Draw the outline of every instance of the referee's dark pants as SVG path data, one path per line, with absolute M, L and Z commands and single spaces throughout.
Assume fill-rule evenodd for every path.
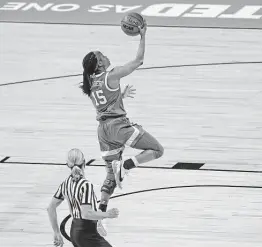
M 70 232 L 70 236 L 72 243 L 75 247 L 112 247 L 97 231 L 97 225 L 96 221 L 87 220 L 81 219 L 73 219 Z

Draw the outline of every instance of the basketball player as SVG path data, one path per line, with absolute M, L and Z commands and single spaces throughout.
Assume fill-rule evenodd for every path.
M 120 79 L 130 74 L 143 64 L 145 49 L 145 39 L 147 27 L 146 21 L 143 28 L 139 27 L 141 37 L 136 57 L 132 60 L 122 66 L 116 67 L 109 71 L 106 70 L 110 65 L 109 59 L 99 51 L 90 52 L 84 57 L 82 65 L 84 70 L 83 75 L 83 85 L 81 86 L 84 93 L 90 97 L 97 112 L 97 120 L 99 121 L 98 132 L 98 138 L 103 159 L 106 161 L 107 175 L 101 190 L 101 201 L 99 207 L 102 211 L 106 211 L 107 205 L 110 197 L 113 193 L 116 185 L 121 189 L 124 176 L 128 170 L 134 168 L 139 164 L 151 161 L 162 156 L 164 151 L 160 143 L 151 135 L 147 132 L 139 125 L 130 122 L 126 115 L 121 95 L 120 84 Z M 143 150 L 141 153 L 127 160 L 122 160 L 121 155 L 124 149 L 125 145 L 129 146 L 133 148 Z
M 114 218 L 118 217 L 119 211 L 115 208 L 111 209 L 106 212 L 98 211 L 96 195 L 94 191 L 93 184 L 85 178 L 84 168 L 85 170 L 85 161 L 83 153 L 78 149 L 73 149 L 69 151 L 67 161 L 67 166 L 71 169 L 71 173 L 62 183 L 52 199 L 48 209 L 48 214 L 54 233 L 54 246 L 63 246 L 63 239 L 58 226 L 57 215 L 56 209 L 63 201 L 65 199 L 67 200 L 72 218 L 73 218 L 70 233 L 71 240 L 74 247 L 113 247 L 97 232 L 97 221 L 106 218 Z

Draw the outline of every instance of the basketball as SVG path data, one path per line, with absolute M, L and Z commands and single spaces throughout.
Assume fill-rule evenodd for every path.
M 134 12 L 132 12 L 125 15 L 121 21 L 121 28 L 125 34 L 129 35 L 130 36 L 136 36 L 139 34 L 139 30 L 138 26 L 144 27 L 144 21 L 143 17 L 139 14 Z

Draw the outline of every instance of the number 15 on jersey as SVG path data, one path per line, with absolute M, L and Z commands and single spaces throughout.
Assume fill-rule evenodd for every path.
M 95 101 L 97 107 L 98 106 L 104 104 L 108 103 L 107 102 L 106 98 L 103 94 L 103 91 L 101 90 L 97 90 L 99 91 L 92 92 L 92 95 Z

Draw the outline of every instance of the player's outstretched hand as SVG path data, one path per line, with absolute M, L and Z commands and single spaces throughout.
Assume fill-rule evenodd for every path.
M 133 85 L 127 85 L 124 90 L 122 94 L 122 98 L 128 98 L 126 97 L 134 98 L 135 92 L 136 94 L 136 89 L 133 88 Z
M 143 27 L 139 26 L 138 26 L 141 37 L 145 36 L 147 29 L 147 23 L 145 19 L 144 20 L 144 26 Z

